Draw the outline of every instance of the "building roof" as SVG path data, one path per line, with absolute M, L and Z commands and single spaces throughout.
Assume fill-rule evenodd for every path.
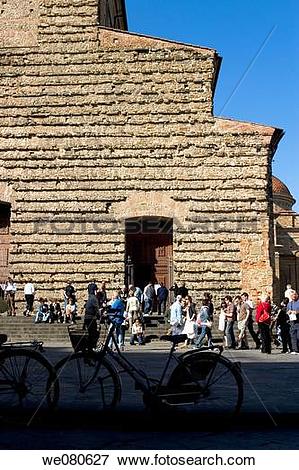
M 292 208 L 296 201 L 290 192 L 288 188 L 280 179 L 275 176 L 272 176 L 272 184 L 273 200 L 274 204 L 278 206 L 283 209 L 290 210 L 292 210 Z

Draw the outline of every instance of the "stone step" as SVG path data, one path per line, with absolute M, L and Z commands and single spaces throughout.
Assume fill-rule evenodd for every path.
M 35 339 L 48 343 L 55 342 L 69 342 L 68 328 L 68 324 L 45 324 L 43 323 L 35 324 L 33 318 L 35 317 L 27 317 L 21 316 L 9 317 L 3 314 L 0 318 L 0 332 L 8 335 L 9 341 L 27 341 Z M 163 317 L 159 318 L 146 317 L 145 334 L 148 336 L 154 336 L 159 337 L 167 332 L 169 325 Z M 77 322 L 78 328 L 83 328 L 83 320 L 79 319 Z M 103 327 L 101 335 L 104 335 L 105 330 Z M 128 331 L 125 336 L 130 337 L 130 335 Z

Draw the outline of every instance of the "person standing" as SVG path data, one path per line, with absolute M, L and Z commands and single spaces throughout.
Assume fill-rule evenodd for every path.
M 144 308 L 144 315 L 148 315 L 153 312 L 152 311 L 153 306 L 155 297 L 155 291 L 152 282 L 149 282 L 145 287 L 143 292 Z
M 292 298 L 292 293 L 293 295 L 296 291 L 292 288 L 291 284 L 287 284 L 286 286 L 286 290 L 284 294 L 284 297 L 289 299 L 289 302 L 291 302 Z
M 85 311 L 83 329 L 88 331 L 88 349 L 91 350 L 95 348 L 99 337 L 99 333 L 97 324 L 97 320 L 99 316 L 99 306 L 97 298 L 94 294 L 90 294 L 86 303 L 84 307 Z
M 184 347 L 187 347 L 189 343 L 190 343 L 195 339 L 196 331 L 195 332 L 196 326 L 196 310 L 195 305 L 192 301 L 192 299 L 189 295 L 185 300 L 186 300 L 186 308 L 185 306 L 186 314 L 186 318 L 183 329 L 182 334 L 186 334 L 187 338 L 185 342 Z
M 124 304 L 124 306 L 128 297 L 129 291 L 126 285 L 123 285 L 122 287 L 118 289 L 118 294 L 120 299 L 123 301 Z
M 287 307 L 289 303 L 289 299 L 286 297 L 281 303 L 281 307 L 279 310 L 276 320 L 276 324 L 277 330 L 280 334 L 282 345 L 282 353 L 286 353 L 291 352 L 293 351 L 290 333 L 290 320 L 289 316 L 287 312 Z
M 71 299 L 75 302 L 74 303 L 76 302 L 76 298 L 75 289 L 73 285 L 71 280 L 68 280 L 64 292 L 64 306 L 65 310 L 69 302 L 69 299 Z
M 247 303 L 243 300 L 241 296 L 236 296 L 234 300 L 235 306 L 236 304 L 237 314 L 238 328 L 239 332 L 238 339 L 238 344 L 237 349 L 249 349 L 247 340 L 246 329 L 248 320 L 250 313 L 249 307 Z
M 257 305 L 256 312 L 256 320 L 259 326 L 260 331 L 261 335 L 261 340 L 262 346 L 261 351 L 262 353 L 271 354 L 271 337 L 270 333 L 271 317 L 271 305 L 269 296 L 261 296 L 261 302 Z
M 88 291 L 88 295 L 96 295 L 97 293 L 97 289 L 98 291 L 97 285 L 95 279 L 93 279 L 88 285 L 87 289 Z
M 15 302 L 15 298 L 16 290 L 17 290 L 16 285 L 11 277 L 9 277 L 5 285 L 5 296 L 8 306 L 8 316 L 16 316 Z
M 142 296 L 143 294 L 141 288 L 137 286 L 134 287 L 132 285 L 131 289 L 133 288 L 134 290 L 134 294 L 136 298 L 137 298 L 141 305 L 142 301 Z
M 25 309 L 23 313 L 24 316 L 30 316 L 33 311 L 33 307 L 35 291 L 34 287 L 32 283 L 32 279 L 28 279 L 28 280 L 24 287 L 24 294 L 26 305 Z
M 127 297 L 126 306 L 127 318 L 128 320 L 130 332 L 132 330 L 132 326 L 135 321 L 138 317 L 138 313 L 140 312 L 140 305 L 139 301 L 135 295 L 134 294 L 134 290 L 129 290 L 128 299 Z
M 101 284 L 100 288 L 97 291 L 96 296 L 98 301 L 99 307 L 100 308 L 104 307 L 107 303 L 107 297 L 106 286 L 106 282 L 103 281 Z
M 224 300 L 226 304 L 225 314 L 226 318 L 226 327 L 225 334 L 227 342 L 227 348 L 230 349 L 235 349 L 236 345 L 236 343 L 234 333 L 234 324 L 236 317 L 236 307 L 233 302 L 231 295 L 227 295 L 224 299 Z
M 166 305 L 169 293 L 167 288 L 166 287 L 162 281 L 160 284 L 160 286 L 157 291 L 157 297 L 158 311 L 158 315 L 165 315 L 166 309 Z
M 183 282 L 179 283 L 179 284 L 177 292 L 177 295 L 179 295 L 183 298 L 184 298 L 188 296 L 188 290 L 185 285 L 185 282 Z
M 287 312 L 289 316 L 291 326 L 290 329 L 290 333 L 292 346 L 293 352 L 292 350 L 291 354 L 298 354 L 299 352 L 299 297 L 297 292 L 295 290 L 295 292 L 291 294 L 291 299 L 287 306 Z
M 124 324 L 125 320 L 125 311 L 124 304 L 119 295 L 118 291 L 113 292 L 111 301 L 109 303 L 109 309 L 108 313 L 114 314 L 113 322 L 116 327 L 115 332 L 116 330 L 116 334 L 117 342 L 119 347 L 124 348 L 125 336 L 125 328 Z M 110 348 L 112 345 L 112 340 L 109 346 Z
M 202 301 L 202 305 L 198 314 L 196 323 L 197 327 L 197 334 L 195 339 L 194 344 L 196 348 L 200 348 L 204 341 L 206 335 L 208 339 L 208 347 L 213 346 L 212 339 L 212 335 L 211 331 L 212 323 L 210 317 L 209 301 L 206 297 Z
M 171 305 L 170 321 L 171 329 L 171 333 L 172 335 L 176 335 L 181 334 L 181 333 L 183 329 L 183 319 L 182 300 L 182 296 L 178 295 L 175 302 Z
M 178 294 L 178 290 L 179 288 L 176 282 L 169 288 L 169 292 L 174 294 L 171 297 L 171 301 L 174 297 L 175 300 Z
M 243 302 L 244 302 L 248 305 L 249 309 L 249 315 L 247 323 L 247 327 L 250 334 L 255 343 L 255 349 L 259 349 L 261 344 L 261 342 L 258 335 L 254 330 L 253 323 L 254 325 L 253 314 L 254 310 L 254 306 L 253 302 L 249 298 L 249 297 L 248 293 L 244 292 L 241 295 Z

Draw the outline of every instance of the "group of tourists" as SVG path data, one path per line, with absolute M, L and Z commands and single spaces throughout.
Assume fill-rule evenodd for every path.
M 34 316 L 34 323 L 76 323 L 78 315 L 85 315 L 88 324 L 88 318 L 96 319 L 103 308 L 109 307 L 120 313 L 117 328 L 117 334 L 119 345 L 124 346 L 126 332 L 129 331 L 131 344 L 137 343 L 141 345 L 145 343 L 144 328 L 144 316 L 148 316 L 156 310 L 158 315 L 166 315 L 167 306 L 170 300 L 170 293 L 174 294 L 174 300 L 170 306 L 170 334 L 185 334 L 187 339 L 183 347 L 191 346 L 199 349 L 206 341 L 208 346 L 212 345 L 212 328 L 215 317 L 215 310 L 212 300 L 212 295 L 208 292 L 204 294 L 199 306 L 193 301 L 184 282 L 174 285 L 168 289 L 162 282 L 158 284 L 148 282 L 143 289 L 132 285 L 123 286 L 115 291 L 109 301 L 104 280 L 98 286 L 95 280 L 91 280 L 87 287 L 88 300 L 79 312 L 75 288 L 72 282 L 68 281 L 62 293 L 63 300 L 57 299 L 38 298 L 38 306 L 34 306 L 35 296 L 35 289 L 32 279 L 28 279 L 24 287 L 24 296 L 25 306 L 23 316 Z M 298 294 L 291 285 L 287 285 L 284 298 L 279 307 L 271 303 L 269 296 L 261 296 L 255 306 L 246 291 L 234 298 L 229 295 L 224 297 L 217 314 L 218 320 L 218 328 L 223 334 L 224 346 L 229 349 L 249 349 L 248 340 L 248 333 L 252 338 L 256 349 L 260 349 L 262 353 L 270 354 L 272 343 L 282 347 L 282 353 L 299 354 L 299 299 Z M 6 283 L 0 286 L 0 295 L 5 298 L 9 316 L 16 316 L 15 302 L 16 284 L 11 277 Z
M 255 344 L 255 349 L 260 349 L 261 353 L 270 354 L 272 342 L 278 346 L 282 346 L 282 353 L 299 354 L 299 297 L 297 292 L 292 289 L 291 285 L 287 285 L 285 296 L 279 307 L 271 303 L 269 296 L 265 295 L 259 298 L 256 307 L 246 292 L 234 297 L 226 295 L 221 303 L 218 321 L 218 328 L 223 334 L 223 341 L 226 349 L 249 349 L 248 340 L 248 332 Z M 197 307 L 190 296 L 177 295 L 175 302 L 171 306 L 170 322 L 171 326 L 170 334 L 187 334 L 187 339 L 183 347 L 190 345 L 196 348 L 201 348 L 206 338 L 208 346 L 212 346 L 212 329 L 215 313 L 211 293 L 204 293 L 201 305 Z M 237 335 L 235 335 L 235 325 L 237 325 Z M 257 331 L 254 327 L 255 321 L 257 325 Z

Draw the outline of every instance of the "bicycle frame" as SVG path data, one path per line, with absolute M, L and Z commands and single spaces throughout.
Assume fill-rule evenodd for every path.
M 144 392 L 149 392 L 154 393 L 151 389 L 152 384 L 156 386 L 156 391 L 158 391 L 160 386 L 162 385 L 172 359 L 179 363 L 181 362 L 180 358 L 176 357 L 173 353 L 177 345 L 173 344 L 169 352 L 168 357 L 161 375 L 159 379 L 152 378 L 147 376 L 145 372 L 139 369 L 126 358 L 122 353 L 120 349 L 114 334 L 116 327 L 112 322 L 109 327 L 108 334 L 106 338 L 105 342 L 100 351 L 103 355 L 103 357 L 107 356 L 117 363 L 134 381 L 136 387 Z M 115 353 L 110 346 L 108 345 L 112 343 L 114 346 L 116 351 Z

